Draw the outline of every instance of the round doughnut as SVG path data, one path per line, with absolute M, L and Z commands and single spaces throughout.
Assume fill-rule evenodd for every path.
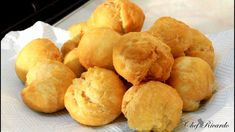
M 180 120 L 182 114 L 182 110 L 183 104 L 182 100 L 176 91 L 176 90 L 171 87 L 170 86 L 160 82 L 156 81 L 151 81 L 135 86 L 134 86 L 128 89 L 123 98 L 122 105 L 122 111 L 126 118 L 127 118 L 128 126 L 133 129 L 139 131 L 151 131 L 151 130 L 155 132 L 169 132 L 173 130 L 178 124 Z
M 205 100 L 211 97 L 214 90 L 214 75 L 208 63 L 200 58 L 196 57 L 192 57 L 187 56 L 183 57 L 180 57 L 176 59 L 172 69 L 170 78 L 167 81 L 167 83 L 177 90 L 177 91 L 180 95 L 183 101 L 183 111 L 194 111 L 198 109 L 200 105 L 200 101 Z
M 184 23 L 180 21 L 170 17 L 160 17 L 154 24 L 151 28 L 147 31 L 146 32 L 151 34 L 156 37 L 159 38 L 169 46 L 174 57 L 175 58 L 182 56 L 188 56 L 199 57 L 204 60 L 210 65 L 213 70 L 214 68 L 214 57 L 215 59 L 214 50 L 212 44 L 212 43 L 204 34 L 199 31 L 190 27 Z
M 95 28 L 91 30 L 90 30 L 84 34 L 78 46 L 78 54 L 80 62 L 87 70 L 90 67 L 96 66 L 109 69 L 114 69 L 113 66 L 112 54 L 113 50 L 113 46 L 116 44 L 120 37 L 120 35 L 116 32 L 111 29 L 107 28 Z
M 51 60 L 45 60 L 45 61 L 37 63 L 31 68 L 27 74 L 26 87 L 21 91 L 21 95 L 24 102 L 27 106 L 34 110 L 39 112 L 50 113 L 58 111 L 64 108 L 64 96 L 67 89 L 72 82 L 72 80 L 76 77 L 74 73 L 66 66 L 62 63 L 57 61 Z
M 107 124 L 111 122 L 121 114 L 121 107 L 122 99 L 126 89 L 124 85 L 117 75 L 113 71 L 97 67 L 92 67 L 94 68 L 89 68 L 87 72 L 82 73 L 81 77 L 73 80 L 73 84 L 69 87 L 65 95 L 65 106 L 72 118 L 78 122 L 85 125 L 94 126 L 99 126 Z
M 15 67 L 16 73 L 20 80 L 24 82 L 25 82 L 27 72 L 38 62 L 44 61 L 45 59 L 49 59 L 53 60 L 62 61 L 62 56 L 59 50 L 55 45 L 55 44 L 48 39 L 44 38 L 37 38 L 39 39 L 35 39 L 28 43 L 19 53 L 16 59 Z
M 204 35 L 199 31 L 195 29 L 191 29 L 192 39 L 192 43 L 190 47 L 185 51 L 185 55 L 187 56 L 198 57 L 202 59 L 208 63 L 213 70 L 214 68 L 214 63 L 215 65 L 214 57 L 215 59 L 214 49 L 212 45 L 212 42 Z
M 133 3 L 129 0 L 107 0 L 96 8 L 89 19 L 87 23 L 91 28 L 96 27 L 107 27 L 112 29 L 122 34 L 130 32 L 136 32 L 141 31 L 141 29 L 143 25 L 145 17 L 144 13 L 143 12 L 140 7 Z
M 171 17 L 162 17 L 158 19 L 147 32 L 158 38 L 160 37 L 163 41 L 165 43 L 171 48 L 171 52 L 175 59 L 176 58 L 182 56 L 186 55 L 185 54 L 184 52 L 188 49 L 192 41 L 190 37 L 191 37 L 190 27 L 186 25 L 186 24 Z
M 173 57 L 168 46 L 158 39 L 147 33 L 139 32 L 132 32 L 126 34 L 122 36 L 114 47 L 113 50 L 113 64 L 116 71 L 124 78 L 129 82 L 130 82 L 134 85 L 138 85 L 141 81 L 145 81 L 153 79 L 156 80 L 163 81 L 167 80 L 170 75 L 170 72 L 173 65 L 174 61 Z

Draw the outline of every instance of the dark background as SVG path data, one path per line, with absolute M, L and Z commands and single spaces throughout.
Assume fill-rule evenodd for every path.
M 54 24 L 55 23 L 76 9 L 85 3 L 90 0 L 1 0 L 0 3 L 0 13 L 1 17 L 0 24 L 0 39 L 2 39 L 5 35 L 7 33 L 10 31 L 23 30 L 31 26 L 37 21 L 42 21 L 50 24 Z

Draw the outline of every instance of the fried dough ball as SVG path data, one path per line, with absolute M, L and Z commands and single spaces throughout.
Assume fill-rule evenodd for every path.
M 80 42 L 78 48 L 78 54 L 80 62 L 87 70 L 90 67 L 96 66 L 109 69 L 115 69 L 113 68 L 113 64 L 112 57 L 113 47 L 119 39 L 120 37 L 120 35 L 116 32 L 111 29 L 107 28 L 94 28 L 96 29 L 89 30 L 89 31 L 85 33 Z
M 121 107 L 122 99 L 126 89 L 124 85 L 117 75 L 113 71 L 97 67 L 89 68 L 87 72 L 82 73 L 81 77 L 73 80 L 73 84 L 69 87 L 65 95 L 65 106 L 72 118 L 77 121 L 83 124 L 91 126 L 99 126 L 107 124 L 111 122 L 121 114 Z
M 61 49 L 61 51 L 64 58 L 71 50 L 72 50 L 77 47 L 78 47 L 78 45 L 80 42 L 82 36 L 80 35 L 78 35 L 72 39 L 69 40 L 64 43 Z
M 78 36 L 82 36 L 85 32 L 89 30 L 89 28 L 87 24 L 87 22 L 79 22 L 81 23 L 77 23 L 72 25 L 68 28 L 69 33 L 70 31 L 71 39 L 72 39 L 77 36 L 80 35 Z
M 177 90 L 178 94 L 179 93 L 183 100 L 183 111 L 194 111 L 198 109 L 200 105 L 200 101 L 205 100 L 211 97 L 214 90 L 214 76 L 213 72 L 210 67 L 209 64 L 200 58 L 196 57 L 188 57 L 184 56 L 186 57 L 180 57 L 176 59 L 172 69 L 170 78 L 167 81 L 167 83 Z
M 212 69 L 214 69 L 214 57 L 215 59 L 214 49 L 212 45 L 212 42 L 204 35 L 202 33 L 195 29 L 191 29 L 192 37 L 192 43 L 188 50 L 184 52 L 186 56 L 198 57 L 204 60 L 209 64 Z
M 189 26 L 182 22 L 170 17 L 160 17 L 154 24 L 147 32 L 151 34 L 156 37 L 161 38 L 161 40 L 167 44 L 171 49 L 171 51 L 175 59 L 176 58 L 182 56 L 188 56 L 199 57 L 204 60 L 210 65 L 213 70 L 214 66 L 214 50 L 212 44 L 212 42 L 202 33 L 195 29 L 189 27 Z
M 122 34 L 130 32 L 140 32 L 143 25 L 145 17 L 144 13 L 143 12 L 140 7 L 133 3 L 129 0 L 106 0 L 105 2 L 100 5 L 96 8 L 87 22 L 87 23 L 91 28 L 96 27 L 107 27 L 112 29 Z
M 170 17 L 160 17 L 147 32 L 153 35 L 153 36 L 162 38 L 163 42 L 167 44 L 171 49 L 171 52 L 175 58 L 182 56 L 186 55 L 185 54 L 184 52 L 188 49 L 191 43 L 191 34 L 189 26 L 182 22 Z
M 58 111 L 62 109 L 64 109 L 64 96 L 67 89 L 72 82 L 72 80 L 76 77 L 74 73 L 66 66 L 62 63 L 57 61 L 49 60 L 45 60 L 45 61 L 38 63 L 32 67 L 29 71 L 27 75 L 26 86 L 21 92 L 21 95 L 24 102 L 27 106 L 34 110 L 39 112 L 50 113 Z
M 163 81 L 167 80 L 170 75 L 170 72 L 173 65 L 174 61 L 173 57 L 168 46 L 158 39 L 147 33 L 139 32 L 132 32 L 122 36 L 113 49 L 113 63 L 114 67 L 117 72 L 118 73 L 129 82 L 130 82 L 134 85 L 138 85 L 141 81 L 144 81 L 152 79 L 156 80 Z
M 176 91 L 176 90 L 171 87 L 170 86 L 160 82 L 156 81 L 148 81 L 150 82 L 143 83 L 137 86 L 134 86 L 129 89 L 128 89 L 123 98 L 122 105 L 122 111 L 126 118 L 127 118 L 128 124 L 129 127 L 138 131 L 151 131 L 151 130 L 155 132 L 170 132 L 176 127 L 180 120 L 182 114 L 182 110 L 183 104 L 182 100 Z
M 53 42 L 48 39 L 44 38 L 37 38 L 39 39 L 35 39 L 30 42 L 21 50 L 16 59 L 16 62 L 15 67 L 16 73 L 20 80 L 24 82 L 26 81 L 26 75 L 31 68 L 38 62 L 44 61 L 45 59 L 49 59 L 53 60 L 62 61 L 62 56 L 59 50 L 55 45 Z
M 78 48 L 75 48 L 65 56 L 64 60 L 64 64 L 70 68 L 76 75 L 78 77 L 80 77 L 81 73 L 85 71 L 85 68 L 80 64 L 78 56 Z

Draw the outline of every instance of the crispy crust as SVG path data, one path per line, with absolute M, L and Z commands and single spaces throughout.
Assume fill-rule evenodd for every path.
M 44 61 L 45 59 L 49 59 L 53 60 L 62 61 L 62 56 L 59 50 L 55 45 L 53 42 L 48 39 L 44 38 L 37 38 L 39 39 L 35 39 L 28 43 L 20 52 L 17 57 L 15 67 L 16 72 L 20 80 L 22 80 L 24 83 L 26 80 L 26 75 L 31 68 L 38 62 Z
M 122 36 L 120 40 L 118 41 L 113 50 L 113 63 L 116 71 L 129 82 L 130 82 L 135 85 L 137 85 L 142 81 L 144 81 L 152 79 L 156 80 L 165 81 L 169 77 L 172 65 L 173 65 L 174 60 L 170 52 L 170 48 L 168 46 L 158 39 L 146 33 L 136 32 L 132 32 Z
M 151 28 L 147 31 L 146 32 L 151 34 L 156 37 L 159 38 L 169 46 L 174 57 L 175 58 L 182 56 L 188 56 L 199 57 L 204 60 L 210 65 L 213 70 L 214 68 L 214 58 L 215 58 L 213 46 L 211 41 L 204 35 L 199 31 L 190 27 L 184 23 L 180 21 L 170 17 L 160 17 L 154 24 Z
M 170 17 L 162 17 L 160 18 L 159 18 L 147 32 L 148 32 L 154 36 L 162 38 L 163 42 L 164 42 L 171 48 L 171 52 L 175 58 L 179 57 L 180 56 L 184 56 L 185 54 L 184 52 L 188 49 L 191 43 L 189 26 L 182 22 Z
M 185 52 L 186 56 L 198 57 L 204 60 L 209 64 L 212 69 L 214 69 L 215 62 L 214 59 L 215 58 L 214 49 L 212 45 L 212 42 L 204 35 L 199 31 L 195 29 L 191 29 L 192 39 L 192 43 L 188 50 Z
M 89 28 L 90 27 L 108 27 L 122 34 L 136 31 L 136 32 L 141 31 L 141 29 L 143 25 L 145 17 L 145 16 L 142 10 L 135 4 L 128 0 L 107 0 L 107 1 L 98 6 L 92 14 L 88 21 Z
M 75 73 L 77 77 L 80 77 L 81 73 L 85 71 L 85 68 L 80 64 L 78 54 L 79 50 L 78 52 L 78 48 L 74 48 L 71 52 L 68 53 L 64 59 L 64 62 L 63 63 L 67 66 Z
M 74 79 L 72 84 L 67 91 L 65 97 L 65 106 L 72 118 L 77 121 L 83 124 L 91 126 L 99 126 L 104 125 L 109 123 L 119 116 L 121 112 L 121 105 L 122 99 L 126 89 L 124 85 L 117 75 L 113 71 L 101 68 L 96 67 L 92 68 L 89 68 L 88 71 L 83 73 L 79 79 Z
M 104 68 L 110 69 L 114 69 L 113 66 L 112 53 L 113 47 L 119 39 L 120 37 L 120 35 L 116 32 L 108 28 L 95 28 L 85 33 L 80 42 L 78 48 L 78 54 L 80 62 L 87 70 L 89 67 L 98 66 Z
M 62 63 L 57 61 L 48 60 L 41 62 L 37 63 L 34 67 L 30 69 L 27 75 L 26 87 L 22 90 L 21 95 L 24 102 L 27 106 L 34 110 L 39 112 L 50 113 L 58 111 L 64 108 L 64 96 L 67 89 L 72 82 L 72 80 L 76 77 L 74 73 L 67 67 Z
M 186 57 L 180 57 L 176 59 L 174 65 L 172 69 L 170 78 L 167 81 L 167 83 L 177 90 L 180 95 L 182 98 L 184 103 L 183 110 L 186 111 L 194 111 L 198 109 L 200 105 L 200 101 L 205 100 L 211 97 L 214 90 L 214 74 L 209 65 L 209 64 L 200 58 L 196 57 L 188 57 L 184 56 Z
M 148 81 L 150 82 L 143 83 L 137 86 L 134 86 L 129 89 L 128 90 L 125 94 L 123 98 L 122 105 L 122 111 L 126 118 L 127 118 L 129 127 L 138 131 L 153 131 L 160 132 L 171 131 L 176 127 L 180 120 L 182 113 L 183 102 L 182 101 L 176 90 L 171 87 L 170 86 L 160 82 L 154 81 Z
M 68 30 L 70 33 L 70 35 L 71 39 L 72 39 L 77 36 L 80 35 L 78 36 L 82 36 L 85 32 L 89 30 L 89 26 L 88 28 L 87 22 L 80 22 L 75 24 L 74 24 L 69 27 Z

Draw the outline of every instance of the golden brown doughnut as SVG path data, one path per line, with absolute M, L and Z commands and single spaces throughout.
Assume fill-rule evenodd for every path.
M 64 60 L 64 64 L 70 68 L 76 75 L 78 77 L 80 77 L 81 73 L 85 71 L 85 68 L 80 64 L 78 56 L 78 48 L 75 48 L 69 52 L 65 57 Z
M 89 67 L 98 66 L 104 68 L 113 69 L 112 53 L 113 47 L 119 39 L 120 37 L 120 35 L 116 32 L 108 28 L 95 28 L 91 30 L 90 30 L 84 34 L 79 44 L 78 49 L 78 54 L 80 62 L 87 70 Z
M 214 50 L 212 44 L 212 43 L 204 34 L 199 31 L 195 29 L 189 27 L 189 26 L 182 22 L 170 17 L 160 17 L 148 31 L 145 32 L 152 34 L 154 36 L 159 38 L 169 46 L 174 57 L 175 58 L 182 56 L 188 56 L 199 57 L 204 60 L 210 65 L 213 70 L 214 66 L 214 57 L 215 59 Z
M 77 47 L 80 42 L 82 36 L 80 35 L 75 36 L 73 39 L 71 39 L 69 40 L 64 43 L 61 49 L 61 51 L 64 58 L 72 49 L 73 49 Z
M 69 87 L 65 95 L 65 106 L 72 118 L 77 121 L 83 124 L 91 126 L 99 126 L 107 124 L 111 122 L 121 114 L 121 105 L 123 96 L 125 92 L 125 86 L 119 78 L 113 71 L 101 68 L 95 67 L 93 68 L 89 68 L 87 72 L 82 73 L 81 77 L 73 80 L 73 84 Z
M 55 44 L 48 39 L 44 38 L 37 38 L 39 39 L 35 39 L 28 43 L 20 52 L 17 57 L 15 66 L 16 74 L 18 75 L 19 79 L 25 82 L 27 73 L 35 64 L 35 63 L 43 61 L 46 59 L 56 60 L 58 61 L 62 61 L 62 56 L 59 50 L 55 45 Z
M 198 109 L 200 105 L 200 101 L 205 100 L 211 97 L 214 90 L 214 75 L 208 63 L 201 59 L 202 58 L 185 56 L 186 57 L 180 57 L 176 59 L 172 69 L 170 78 L 167 81 L 167 83 L 177 90 L 178 94 L 179 93 L 183 100 L 183 110 L 186 111 L 194 111 Z
M 71 39 L 79 35 L 80 36 L 82 36 L 85 32 L 89 30 L 89 28 L 87 24 L 87 22 L 81 22 L 74 24 L 69 27 L 68 30 L 70 33 Z
M 91 28 L 96 27 L 107 27 L 112 29 L 122 34 L 130 32 L 136 32 L 141 31 L 141 29 L 143 25 L 145 17 L 145 16 L 142 10 L 137 5 L 133 3 L 129 0 L 106 0 L 105 2 L 100 5 L 96 8 L 87 22 L 87 23 Z
M 179 57 L 180 56 L 184 56 L 185 54 L 184 52 L 188 49 L 190 45 L 192 40 L 191 39 L 190 28 L 186 24 L 171 17 L 162 17 L 158 19 L 147 32 L 153 35 L 153 36 L 162 38 L 163 42 L 164 42 L 171 48 L 171 52 L 175 58 Z
M 170 51 L 170 49 L 168 46 L 158 39 L 147 33 L 139 32 L 132 32 L 122 36 L 113 49 L 113 64 L 114 66 L 116 71 L 124 78 L 129 82 L 130 82 L 135 85 L 137 85 L 142 81 L 144 81 L 152 79 L 161 81 L 165 81 L 170 76 L 170 72 L 173 65 L 174 60 Z
M 144 83 L 137 86 L 134 86 L 129 89 L 128 89 L 123 98 L 122 105 L 122 111 L 126 118 L 127 118 L 128 124 L 129 127 L 138 131 L 151 131 L 151 130 L 155 132 L 170 132 L 176 127 L 180 120 L 182 113 L 183 102 L 182 101 L 176 90 L 171 87 L 170 86 L 160 82 L 156 81 L 150 81 L 145 83 Z
M 66 66 L 62 63 L 57 61 L 49 60 L 45 60 L 45 61 L 35 64 L 29 71 L 27 75 L 26 86 L 21 92 L 21 95 L 24 102 L 27 106 L 34 110 L 39 112 L 50 113 L 58 111 L 64 108 L 64 96 L 67 89 L 72 82 L 72 80 L 76 77 L 74 73 Z
M 214 68 L 214 57 L 215 59 L 214 49 L 212 45 L 212 42 L 204 35 L 199 31 L 195 29 L 191 29 L 192 39 L 192 43 L 188 50 L 184 52 L 186 56 L 198 57 L 204 60 L 210 65 L 213 70 Z

